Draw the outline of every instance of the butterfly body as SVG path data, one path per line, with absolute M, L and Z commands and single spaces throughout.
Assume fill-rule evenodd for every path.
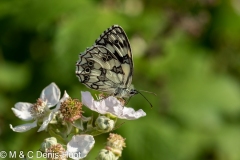
M 99 38 L 95 42 L 95 43 L 92 47 L 88 48 L 79 56 L 79 60 L 76 64 L 76 74 L 79 79 L 79 81 L 88 87 L 117 97 L 124 98 L 128 98 L 138 93 L 134 88 L 132 84 L 133 66 L 132 55 L 130 45 L 127 37 L 124 31 L 121 27 L 117 25 L 113 25 L 101 34 Z

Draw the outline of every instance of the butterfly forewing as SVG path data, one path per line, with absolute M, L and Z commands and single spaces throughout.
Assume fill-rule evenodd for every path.
M 130 44 L 125 32 L 124 31 L 121 27 L 117 25 L 113 25 L 113 26 L 104 31 L 100 36 L 95 42 L 96 45 L 101 45 L 106 47 L 109 51 L 115 55 L 121 64 L 124 73 L 124 77 L 123 82 L 125 87 L 129 87 L 131 85 L 133 72 L 133 65 L 131 49 Z
M 132 55 L 130 45 L 127 37 L 124 31 L 121 27 L 117 25 L 113 25 L 113 26 L 109 28 L 101 34 L 99 38 L 96 40 L 94 45 L 86 50 L 86 51 L 79 56 L 79 60 L 76 65 L 76 74 L 80 81 L 87 86 L 87 87 L 114 95 L 118 97 L 129 97 L 134 92 L 133 88 L 131 84 L 132 81 L 133 67 Z

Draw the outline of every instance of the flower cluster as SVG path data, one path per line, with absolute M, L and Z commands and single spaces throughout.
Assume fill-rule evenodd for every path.
M 41 146 L 41 151 L 45 153 L 55 152 L 62 156 L 57 158 L 63 160 L 68 158 L 75 159 L 81 159 L 87 156 L 87 155 L 94 145 L 95 141 L 93 136 L 112 131 L 116 125 L 117 119 L 135 120 L 146 115 L 146 113 L 142 110 L 135 111 L 134 109 L 123 106 L 121 102 L 116 98 L 111 96 L 100 100 L 94 100 L 94 99 L 89 92 L 81 92 L 81 102 L 77 99 L 73 99 L 65 92 L 60 100 L 61 91 L 55 83 L 52 83 L 45 88 L 44 88 L 36 102 L 37 103 L 17 102 L 12 110 L 17 117 L 25 121 L 32 121 L 32 122 L 13 127 L 10 123 L 10 128 L 16 132 L 25 132 L 33 128 L 38 127 L 38 132 L 42 131 L 46 131 L 53 137 L 45 139 Z M 106 148 L 99 153 L 97 160 L 104 154 L 104 150 L 108 151 L 109 155 L 114 156 L 116 160 L 121 156 L 122 150 L 125 145 L 125 140 L 120 135 L 114 134 L 110 134 Z M 99 115 L 96 119 L 92 116 L 88 117 L 84 114 L 83 107 L 86 107 L 95 112 L 99 112 Z
M 123 137 L 117 134 L 110 133 L 107 143 L 104 150 L 103 148 L 99 153 L 97 158 L 95 159 L 100 160 L 104 160 L 102 159 L 107 160 L 114 160 L 118 159 L 121 155 L 122 153 L 123 147 L 126 147 L 125 140 Z

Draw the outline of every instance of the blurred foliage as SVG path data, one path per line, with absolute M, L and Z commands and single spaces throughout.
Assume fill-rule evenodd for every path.
M 144 98 L 139 95 L 133 97 L 128 105 L 137 109 L 143 108 L 147 112 L 147 116 L 135 121 L 126 121 L 120 128 L 115 131 L 125 137 L 127 146 L 124 150 L 121 159 L 156 160 L 160 159 L 167 160 L 240 160 L 240 154 L 240 54 L 240 0 L 171 0 L 167 1 L 145 0 L 99 0 L 84 1 L 74 0 L 69 1 L 63 0 L 40 1 L 24 0 L 0 0 L 0 7 L 0 150 L 22 150 L 26 151 L 39 149 L 41 143 L 48 135 L 43 132 L 36 134 L 37 128 L 25 133 L 15 133 L 9 129 L 9 124 L 17 125 L 25 123 L 14 116 L 11 110 L 15 103 L 20 101 L 27 102 L 35 102 L 44 87 L 54 81 L 62 91 L 66 90 L 74 98 L 80 98 L 80 91 L 89 89 L 79 83 L 75 75 L 75 63 L 78 59 L 78 55 L 87 47 L 91 46 L 101 33 L 113 24 L 119 24 L 124 28 L 130 40 L 134 58 L 134 72 L 133 83 L 136 88 L 157 93 L 157 96 L 142 92 L 153 105 L 153 110 Z M 96 136 L 96 144 L 90 154 L 88 159 L 94 159 L 99 151 L 103 147 L 108 135 Z

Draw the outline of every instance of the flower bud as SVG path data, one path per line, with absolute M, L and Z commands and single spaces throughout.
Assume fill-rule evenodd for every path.
M 103 116 L 100 116 L 96 119 L 95 123 L 97 127 L 98 130 L 101 131 L 107 132 L 111 131 L 114 127 L 115 124 L 113 120 L 112 120 L 107 117 Z
M 97 157 L 96 156 L 96 160 L 117 160 L 118 159 L 111 151 L 104 149 L 102 149 L 99 153 Z
M 45 139 L 43 143 L 41 145 L 40 151 L 44 152 L 42 153 L 47 153 L 47 160 L 67 160 L 66 150 L 65 149 L 61 144 L 57 143 L 57 139 L 54 137 L 49 138 Z
M 41 145 L 40 151 L 45 152 L 47 152 L 45 151 L 53 145 L 56 145 L 57 143 L 57 139 L 54 137 L 49 137 L 51 138 L 46 138 L 42 144 Z

